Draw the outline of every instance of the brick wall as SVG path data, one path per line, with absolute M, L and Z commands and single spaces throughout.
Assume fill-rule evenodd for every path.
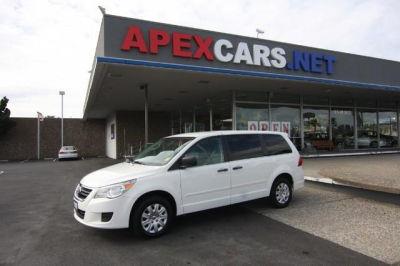
M 86 120 L 65 118 L 64 121 L 64 145 L 73 145 L 77 147 L 80 155 L 84 157 L 105 156 L 105 120 L 101 119 Z M 0 136 L 0 160 L 12 160 L 37 159 L 37 118 L 13 118 L 16 124 L 6 135 Z M 61 144 L 61 122 L 59 118 L 46 118 L 41 124 L 41 158 L 56 158 Z

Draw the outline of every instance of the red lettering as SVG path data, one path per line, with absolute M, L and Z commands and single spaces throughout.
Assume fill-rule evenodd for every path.
M 172 35 L 172 39 L 173 48 L 172 46 L 173 54 L 174 56 L 190 58 L 192 57 L 192 52 L 190 51 L 191 45 L 190 41 L 192 36 L 190 34 L 178 33 L 174 32 Z
M 165 46 L 169 44 L 170 38 L 167 32 L 161 30 L 155 29 L 150 29 L 149 33 L 150 45 L 150 53 L 155 54 L 157 54 L 159 50 L 159 46 Z
M 194 53 L 193 58 L 199 59 L 204 55 L 207 60 L 212 61 L 214 60 L 214 56 L 209 49 L 210 46 L 213 40 L 211 37 L 207 37 L 207 38 L 203 40 L 200 36 L 196 35 L 193 36 L 193 37 L 198 47 L 197 51 Z
M 138 48 L 141 53 L 147 53 L 147 49 L 148 50 L 141 31 L 139 27 L 135 26 L 130 26 L 132 27 L 129 27 L 128 31 L 121 46 L 121 50 L 125 51 L 129 51 L 133 48 Z

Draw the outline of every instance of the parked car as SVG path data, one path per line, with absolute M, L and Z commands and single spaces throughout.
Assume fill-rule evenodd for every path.
M 60 160 L 67 159 L 75 159 L 79 158 L 78 153 L 78 151 L 76 147 L 72 146 L 63 146 L 59 151 L 58 155 L 58 159 Z
M 358 134 L 357 143 L 359 148 L 378 148 L 378 140 L 377 133 L 374 131 L 360 131 Z M 379 147 L 393 147 L 397 145 L 397 141 L 394 137 L 381 134 L 380 133 Z M 354 147 L 354 137 L 350 137 L 346 138 L 344 143 L 348 147 Z
M 164 138 L 150 146 L 137 155 L 134 161 L 121 163 L 90 173 L 81 180 L 76 189 L 74 196 L 74 216 L 76 220 L 85 225 L 98 228 L 133 228 L 133 231 L 150 237 L 159 236 L 167 230 L 175 216 L 218 207 L 269 196 L 271 203 L 278 208 L 287 207 L 293 197 L 293 191 L 304 186 L 303 162 L 297 150 L 286 134 L 277 132 L 231 131 L 216 131 L 214 132 L 187 133 Z

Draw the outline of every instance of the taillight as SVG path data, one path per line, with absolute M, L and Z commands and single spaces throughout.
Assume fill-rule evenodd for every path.
M 299 157 L 298 163 L 298 167 L 302 166 L 303 164 L 303 158 L 301 157 Z

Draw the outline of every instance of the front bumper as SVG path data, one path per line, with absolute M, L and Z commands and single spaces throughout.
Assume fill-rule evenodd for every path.
M 90 227 L 96 228 L 113 229 L 128 228 L 129 226 L 130 213 L 133 205 L 134 199 L 128 196 L 124 195 L 114 199 L 100 198 L 95 199 L 94 196 L 97 190 L 93 189 L 91 193 L 84 200 L 80 199 L 75 196 L 73 200 L 76 202 L 76 206 L 74 206 L 74 218 L 80 223 Z M 101 220 L 104 213 L 112 213 L 112 216 L 110 220 L 105 222 Z

